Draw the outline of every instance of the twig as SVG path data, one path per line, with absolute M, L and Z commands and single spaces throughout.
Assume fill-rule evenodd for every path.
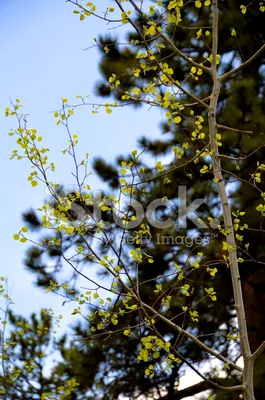
M 217 128 L 220 129 L 241 133 L 247 134 L 249 135 L 253 135 L 253 132 L 251 131 L 242 130 L 230 127 L 223 125 L 217 124 Z
M 265 43 L 258 51 L 245 62 L 243 63 L 238 67 L 226 73 L 221 76 L 220 77 L 220 81 L 226 80 L 227 79 L 236 73 L 240 71 L 246 67 L 258 57 L 265 49 Z
M 250 359 L 254 362 L 256 361 L 263 352 L 265 349 L 265 341 L 263 341 L 263 342 L 255 352 L 251 355 Z

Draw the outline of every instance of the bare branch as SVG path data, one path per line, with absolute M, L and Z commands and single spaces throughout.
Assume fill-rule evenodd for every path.
M 246 67 L 252 63 L 265 49 L 265 43 L 256 53 L 245 62 L 238 67 L 226 73 L 221 76 L 220 77 L 220 81 L 226 80 L 227 79 L 238 72 Z
M 186 166 L 197 159 L 206 149 L 208 146 L 206 145 L 201 151 L 189 160 L 188 161 L 177 166 L 174 166 L 163 172 L 159 174 L 149 178 L 142 180 L 141 181 L 134 184 L 134 186 L 137 186 L 144 183 L 160 178 L 163 176 L 164 176 L 171 172 Z
M 207 381 L 203 381 L 191 386 L 186 388 L 179 391 L 175 391 L 161 398 L 163 399 L 160 400 L 180 400 L 187 397 L 196 395 L 197 394 L 203 391 L 205 391 L 212 388 L 213 385 L 209 382 Z M 241 385 L 230 387 L 221 386 L 217 385 L 219 386 L 219 390 L 223 390 L 220 388 L 225 388 L 230 390 L 231 391 L 240 391 L 244 390 L 245 386 Z M 220 383 L 226 379 L 218 379 L 219 384 Z
M 217 124 L 217 128 L 220 129 L 230 131 L 241 133 L 249 135 L 253 135 L 253 132 L 251 131 L 242 130 L 230 127 L 223 125 Z
M 250 359 L 254 362 L 257 360 L 264 351 L 265 349 L 265 341 L 263 341 L 263 342 L 255 352 L 251 355 Z

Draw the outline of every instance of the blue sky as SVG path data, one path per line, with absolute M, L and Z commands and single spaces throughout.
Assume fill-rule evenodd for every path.
M 104 22 L 90 18 L 80 23 L 78 16 L 72 14 L 73 6 L 63 0 L 28 1 L 10 0 L 2 0 L 0 7 L 0 51 L 2 55 L 0 81 L 1 92 L 0 99 L 0 124 L 2 143 L 0 150 L 0 167 L 2 178 L 1 186 L 2 190 L 1 200 L 2 220 L 1 236 L 2 258 L 0 268 L 0 275 L 7 276 L 15 305 L 15 312 L 27 315 L 38 310 L 42 307 L 53 307 L 57 313 L 61 313 L 61 299 L 44 293 L 32 285 L 34 277 L 23 269 L 23 257 L 27 246 L 14 241 L 12 237 L 22 226 L 21 213 L 31 207 L 36 208 L 41 205 L 45 197 L 44 187 L 33 188 L 27 180 L 31 168 L 26 161 L 9 160 L 11 152 L 16 146 L 15 139 L 7 135 L 9 129 L 16 126 L 15 118 L 4 118 L 4 110 L 9 104 L 9 99 L 22 99 L 23 111 L 30 114 L 28 126 L 36 128 L 44 139 L 44 144 L 51 149 L 50 159 L 54 161 L 57 167 L 56 180 L 66 185 L 74 184 L 74 179 L 71 175 L 71 160 L 62 154 L 62 150 L 67 144 L 67 139 L 64 129 L 56 126 L 52 111 L 60 107 L 62 97 L 66 96 L 72 104 L 76 101 L 75 95 L 91 93 L 91 101 L 97 100 L 93 94 L 94 83 L 101 78 L 98 68 L 99 55 L 96 48 L 84 51 L 100 33 L 106 32 L 108 28 Z M 117 154 L 129 152 L 136 147 L 137 136 L 146 135 L 154 137 L 159 135 L 158 122 L 159 115 L 153 111 L 126 109 L 118 109 L 109 116 L 102 110 L 99 115 L 92 115 L 90 108 L 78 110 L 72 121 L 71 128 L 73 132 L 78 133 L 80 140 L 78 154 L 81 158 L 87 151 L 92 157 L 100 155 L 111 162 Z M 91 176 L 88 181 L 94 191 L 102 188 L 102 184 L 96 176 Z M 102 10 L 109 1 L 101 0 Z M 65 323 L 70 322 L 67 316 Z

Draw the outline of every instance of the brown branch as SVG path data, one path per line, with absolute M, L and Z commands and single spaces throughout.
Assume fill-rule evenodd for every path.
M 205 72 L 209 74 L 210 74 L 211 70 L 210 68 L 196 62 L 191 58 L 187 56 L 180 50 L 179 50 L 171 40 L 161 32 L 158 32 L 160 37 L 166 41 L 166 42 L 177 54 L 191 65 L 201 69 Z M 147 16 L 147 15 L 143 13 L 133 0 L 129 0 L 129 1 L 136 11 L 144 18 L 149 22 L 151 21 Z
M 250 359 L 254 362 L 256 361 L 263 352 L 265 349 L 265 341 L 263 341 L 263 342 L 255 352 L 251 355 Z
M 201 347 L 202 349 L 216 357 L 218 359 L 226 364 L 228 364 L 235 369 L 241 372 L 242 372 L 242 368 L 232 362 L 216 352 L 216 351 L 212 349 L 199 340 L 198 338 L 182 328 L 174 323 L 163 315 L 155 310 L 150 306 L 142 301 L 143 306 L 150 311 L 160 319 L 176 331 L 180 332 L 181 333 L 190 339 Z
M 220 386 L 219 384 L 205 377 L 198 369 L 194 367 L 192 363 L 191 363 L 174 348 L 176 347 L 171 347 L 172 351 L 178 358 L 185 363 L 197 374 L 205 381 L 209 383 L 209 385 L 210 385 L 215 388 L 224 391 L 241 391 L 245 389 L 245 385 L 241 385 L 229 387 Z M 164 339 L 160 332 L 158 332 L 158 331 L 154 325 L 153 324 L 152 328 L 158 337 L 162 340 L 164 340 Z M 141 307 L 143 312 L 148 319 L 150 317 L 143 306 L 143 304 L 141 301 Z
M 104 17 L 103 17 L 98 14 L 97 14 L 91 10 L 89 10 L 80 4 L 79 5 L 78 1 L 68 0 L 65 1 L 73 4 L 80 8 L 79 9 L 89 13 L 95 17 L 105 21 L 109 23 L 122 23 L 122 20 L 120 19 L 111 19 Z
M 189 97 L 191 97 L 197 103 L 204 107 L 207 111 L 209 107 L 203 100 L 202 100 L 197 97 L 191 93 L 182 86 L 167 73 L 165 71 L 164 73 L 171 82 L 173 84 L 180 90 Z M 185 60 L 189 61 L 190 64 L 204 70 L 207 69 L 208 74 L 210 72 L 210 68 L 208 68 L 202 65 L 195 62 L 190 58 L 186 56 L 168 39 L 160 32 L 159 31 L 159 36 L 161 37 L 169 43 L 172 43 L 173 48 L 175 52 L 181 56 L 182 55 Z M 128 21 L 136 31 L 142 39 L 145 46 L 147 50 L 147 52 L 149 48 L 148 45 L 144 36 L 139 29 L 135 22 L 131 19 L 127 17 Z M 132 5 L 135 9 L 142 17 L 147 19 L 147 21 L 151 21 L 150 20 L 138 7 L 134 2 L 133 0 L 129 0 Z M 159 70 L 161 70 L 161 67 L 157 59 L 154 60 Z M 119 4 L 117 0 L 115 0 L 116 4 L 117 4 L 121 11 L 124 11 L 123 7 Z
M 160 178 L 165 175 L 166 175 L 171 172 L 186 166 L 200 157 L 201 154 L 205 151 L 208 146 L 206 145 L 201 151 L 189 160 L 187 162 L 183 163 L 180 165 L 172 167 L 165 171 L 159 174 L 154 176 L 140 181 L 134 184 L 134 186 L 137 186 L 144 183 Z
M 160 400 L 180 400 L 183 398 L 190 396 L 194 396 L 194 395 L 206 390 L 212 388 L 208 381 L 203 381 L 191 386 L 186 388 L 179 391 L 175 391 L 161 398 L 163 399 Z
M 238 72 L 246 67 L 258 57 L 265 49 L 265 43 L 258 51 L 245 62 L 243 63 L 238 67 L 220 76 L 220 81 L 222 81 L 229 78 L 231 76 Z
M 174 391 L 173 393 L 168 394 L 165 396 L 163 396 L 161 400 L 180 400 L 187 397 L 196 395 L 197 394 L 209 389 L 213 389 L 212 384 L 207 381 L 203 381 L 196 384 L 178 391 Z M 244 389 L 244 385 L 239 385 L 237 386 L 229 387 L 229 390 L 240 390 Z M 224 381 L 226 381 L 226 379 L 218 378 L 218 383 L 220 384 Z M 219 388 L 223 387 L 225 386 L 219 386 L 221 387 Z
M 249 135 L 253 135 L 253 132 L 251 131 L 242 130 L 230 127 L 223 125 L 217 124 L 217 128 L 220 129 L 230 131 L 241 133 Z

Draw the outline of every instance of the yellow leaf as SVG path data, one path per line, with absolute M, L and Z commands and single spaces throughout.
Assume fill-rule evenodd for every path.
M 72 227 L 68 227 L 66 230 L 67 235 L 68 234 L 72 234 L 74 231 L 74 227 L 70 226 Z
M 148 33 L 151 35 L 154 35 L 156 32 L 155 26 L 153 25 L 148 29 Z
M 180 123 L 181 122 L 181 118 L 182 117 L 178 116 L 174 118 L 174 122 L 176 123 Z
M 240 7 L 242 14 L 245 14 L 247 11 L 247 7 L 243 5 L 240 5 Z

